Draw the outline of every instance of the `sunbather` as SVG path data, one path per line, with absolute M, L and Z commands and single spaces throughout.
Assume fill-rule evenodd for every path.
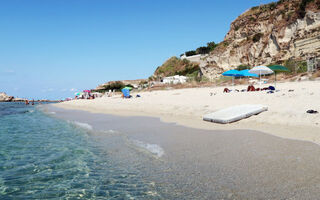
M 225 88 L 223 92 L 224 93 L 230 93 L 228 92 L 232 91 L 227 88 Z
M 247 89 L 247 91 L 256 91 L 255 87 L 253 85 L 249 85 Z

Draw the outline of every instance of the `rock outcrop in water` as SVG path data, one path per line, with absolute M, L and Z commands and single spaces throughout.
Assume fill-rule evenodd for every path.
M 9 102 L 13 100 L 15 98 L 13 96 L 9 96 L 5 93 L 4 92 L 0 92 L 0 102 Z
M 254 7 L 244 13 L 231 23 L 230 29 L 225 37 L 224 41 L 220 43 L 218 47 L 203 59 L 199 60 L 201 71 L 206 77 L 213 78 L 217 77 L 221 72 L 242 65 L 256 66 L 259 65 L 267 65 L 273 63 L 280 63 L 288 59 L 301 60 L 305 60 L 309 57 L 314 56 L 320 56 L 320 0 L 282 0 L 275 3 Z

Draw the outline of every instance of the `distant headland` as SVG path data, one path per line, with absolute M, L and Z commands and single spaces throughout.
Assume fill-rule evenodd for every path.
M 4 92 L 0 92 L 0 102 L 23 102 L 29 99 L 23 98 L 15 98 L 14 96 L 10 96 L 8 95 Z M 61 102 L 58 100 L 52 100 L 43 99 L 39 100 L 34 100 L 37 102 Z

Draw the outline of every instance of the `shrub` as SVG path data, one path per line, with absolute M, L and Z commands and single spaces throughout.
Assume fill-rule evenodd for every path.
M 210 49 L 208 47 L 202 46 L 204 47 L 200 47 L 196 49 L 196 54 L 206 54 L 210 52 Z
M 214 42 L 209 42 L 208 41 L 207 46 L 203 46 L 198 48 L 195 50 L 193 50 L 185 52 L 185 54 L 187 57 L 190 56 L 201 54 L 207 54 L 214 50 L 214 49 L 219 45 Z M 180 55 L 180 56 L 181 57 L 183 54 Z
M 296 61 L 292 59 L 288 60 L 287 59 L 284 63 L 284 66 L 288 68 L 289 69 L 291 73 L 302 73 L 307 72 L 308 68 L 307 67 L 307 62 L 305 61 Z
M 284 66 L 288 68 L 292 73 L 295 73 L 296 71 L 296 62 L 294 60 L 290 59 L 291 60 L 287 60 L 284 62 Z
M 273 2 L 269 4 L 269 8 L 272 10 L 276 8 L 277 4 L 276 2 Z
M 307 62 L 305 61 L 300 61 L 302 62 L 298 62 L 297 65 L 297 72 L 299 73 L 303 73 L 308 71 L 308 69 Z
M 192 56 L 197 54 L 196 51 L 192 50 L 193 51 L 189 51 L 185 52 L 185 54 L 188 58 L 188 56 Z
M 260 7 L 259 6 L 255 6 L 250 9 L 252 10 L 256 10 Z
M 199 82 L 200 80 L 198 71 L 194 71 L 193 73 L 186 74 L 186 77 L 188 77 L 188 81 L 195 81 Z
M 209 42 L 208 41 L 207 46 L 209 49 L 209 51 L 212 51 L 219 45 L 214 42 Z
M 200 69 L 199 66 L 200 65 L 188 64 L 190 65 L 186 65 L 184 69 L 175 73 L 174 75 L 182 75 L 186 76 L 190 74 L 194 74 L 194 73 L 198 74 Z
M 185 59 L 183 59 L 182 62 L 184 64 L 189 64 L 191 62 L 189 60 Z

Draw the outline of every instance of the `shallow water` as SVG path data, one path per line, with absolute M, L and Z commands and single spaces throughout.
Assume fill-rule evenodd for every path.
M 154 189 L 154 184 L 143 179 L 139 170 L 139 162 L 132 162 L 130 148 L 121 148 L 124 141 L 120 138 L 109 136 L 107 140 L 100 141 L 95 137 L 91 137 L 87 129 L 72 123 L 51 117 L 54 113 L 45 114 L 34 107 L 28 106 L 17 103 L 0 103 L 0 189 L 0 199 L 48 199 L 52 198 L 63 199 L 72 198 L 95 199 L 157 199 L 161 198 Z

